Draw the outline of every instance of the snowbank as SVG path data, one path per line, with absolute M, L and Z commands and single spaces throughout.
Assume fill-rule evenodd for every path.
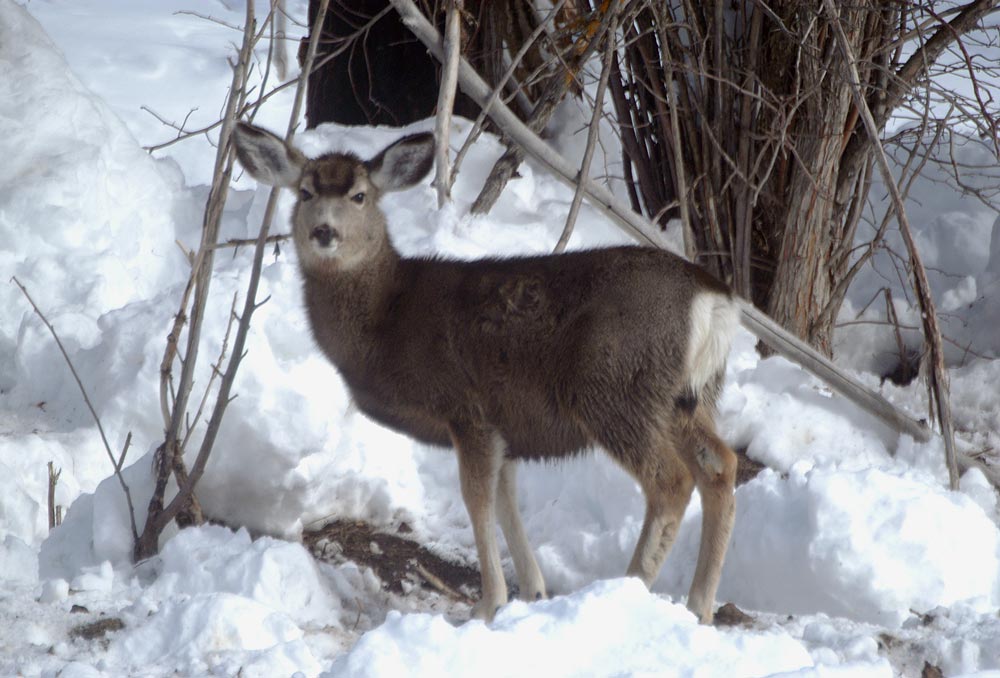
M 118 387 L 135 381 L 147 357 L 136 344 L 121 341 L 128 334 L 147 333 L 149 325 L 131 324 L 109 327 L 108 314 L 155 297 L 163 287 L 183 278 L 185 263 L 174 241 L 197 232 L 197 208 L 183 192 L 183 178 L 172 162 L 150 159 L 101 99 L 94 97 L 76 79 L 37 22 L 15 3 L 0 3 L 0 72 L 4 73 L 5 96 L 0 101 L 4 130 L 0 143 L 0 241 L 9 244 L 0 250 L 0 267 L 7 277 L 16 276 L 28 289 L 56 328 L 90 390 L 96 408 L 113 419 Z M 74 382 L 53 341 L 15 285 L 0 285 L 0 305 L 7 318 L 0 328 L 0 391 L 4 393 L 5 428 L 37 434 L 28 438 L 0 436 L 0 514 L 14 514 L 0 528 L 32 544 L 45 533 L 44 512 L 36 506 L 44 500 L 47 484 L 46 460 L 74 471 L 66 474 L 56 499 L 67 505 L 81 489 L 92 489 L 109 469 Z M 111 442 L 120 446 L 124 431 Z M 139 402 L 151 404 L 149 395 Z
M 234 673 L 242 667 L 244 675 L 268 676 L 290 675 L 298 670 L 314 676 L 321 668 L 304 639 L 304 629 L 335 629 L 340 626 L 338 601 L 330 594 L 311 556 L 300 545 L 266 538 L 253 541 L 245 530 L 235 532 L 219 527 L 207 526 L 183 531 L 165 545 L 157 562 L 157 577 L 122 614 L 127 629 L 114 640 L 108 652 L 114 662 L 139 669 L 150 665 L 187 674 L 210 672 Z
M 997 607 L 1000 546 L 996 526 L 976 503 L 962 494 L 940 490 L 913 479 L 876 470 L 848 472 L 820 469 L 804 472 L 794 467 L 786 479 L 769 470 L 737 491 L 737 526 L 727 559 L 720 596 L 749 608 L 791 613 L 822 613 L 896 627 L 913 614 L 962 601 L 976 601 L 982 611 Z
M 491 626 L 474 621 L 455 628 L 437 615 L 391 613 L 383 625 L 365 635 L 350 652 L 337 659 L 326 676 L 383 677 L 405 675 L 434 676 L 588 676 L 601 675 L 720 676 L 813 675 L 805 669 L 815 664 L 804 646 L 785 634 L 772 632 L 729 632 L 699 625 L 690 611 L 650 594 L 638 579 L 622 579 L 595 583 L 572 595 L 531 605 L 514 601 L 500 612 Z M 892 676 L 887 661 L 875 662 L 850 675 Z

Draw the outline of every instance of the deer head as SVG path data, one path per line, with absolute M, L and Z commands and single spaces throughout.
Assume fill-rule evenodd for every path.
M 388 246 L 385 217 L 377 204 L 384 193 L 408 188 L 423 179 L 431 168 L 433 159 L 433 135 L 425 133 L 406 136 L 396 141 L 365 162 L 352 153 L 328 153 L 311 160 L 271 132 L 245 123 L 238 123 L 233 134 L 237 155 L 244 168 L 261 183 L 294 189 L 297 196 L 292 218 L 293 238 L 303 269 L 307 271 L 351 271 L 370 261 Z

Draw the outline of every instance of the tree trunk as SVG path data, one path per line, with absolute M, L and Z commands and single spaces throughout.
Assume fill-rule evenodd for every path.
M 314 72 L 308 82 L 306 116 L 308 128 L 327 122 L 356 125 L 406 125 L 434 115 L 440 76 L 439 64 L 401 21 L 388 0 L 333 0 L 325 17 L 317 63 L 331 58 Z M 535 12 L 529 0 L 467 0 L 462 15 L 462 51 L 489 83 L 496 84 L 504 70 L 504 50 L 514 53 L 536 25 Z M 537 71 L 545 66 L 546 59 L 541 49 L 536 47 L 528 51 L 516 72 L 515 81 L 531 82 L 524 87 L 530 96 L 537 88 Z M 475 119 L 480 109 L 463 93 L 457 92 L 453 113 Z M 445 15 L 436 1 L 422 0 L 420 9 L 443 31 Z M 313 25 L 319 0 L 309 0 L 309 23 Z M 300 44 L 300 60 L 308 40 L 308 35 Z
M 437 100 L 439 67 L 435 60 L 402 22 L 387 0 L 333 0 L 325 17 L 317 62 L 334 55 L 311 75 L 308 82 L 306 112 L 307 127 L 311 128 L 326 122 L 355 125 L 404 125 L 433 116 Z M 473 117 L 478 109 L 460 93 L 456 98 L 455 113 Z M 309 24 L 313 25 L 319 0 L 309 0 Z M 300 60 L 308 40 L 308 36 L 300 43 Z
M 639 201 L 645 212 L 663 222 L 678 216 L 680 199 L 689 207 L 685 226 L 697 259 L 792 332 L 829 355 L 836 312 L 845 294 L 858 211 L 854 209 L 856 192 L 866 195 L 869 146 L 848 144 L 858 133 L 857 115 L 821 2 L 776 1 L 763 8 L 750 0 L 735 3 L 717 2 L 648 3 L 627 31 L 618 80 L 612 83 L 626 160 L 639 185 Z M 862 63 L 861 71 L 875 101 L 884 86 L 884 71 L 891 66 L 888 45 L 898 30 L 899 7 L 871 0 L 853 4 L 841 14 Z M 669 105 L 678 107 L 672 129 Z M 688 189 L 677 190 L 682 177 Z

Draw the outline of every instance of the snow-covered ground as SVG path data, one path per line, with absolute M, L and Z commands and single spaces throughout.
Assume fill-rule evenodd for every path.
M 966 473 L 960 493 L 946 491 L 941 441 L 921 444 L 895 434 L 780 357 L 760 361 L 749 333 L 737 336 L 719 413 L 722 435 L 770 468 L 738 489 L 736 525 L 718 597 L 754 615 L 751 627 L 700 627 L 682 605 L 694 566 L 700 519 L 697 494 L 653 592 L 622 575 L 641 526 L 644 501 L 634 482 L 599 453 L 557 465 L 531 465 L 521 471 L 520 502 L 552 599 L 507 605 L 491 625 L 465 621 L 466 605 L 426 603 L 427 595 L 388 593 L 371 570 L 352 563 L 318 563 L 296 540 L 304 528 L 333 518 L 360 519 L 391 529 L 404 523 L 438 555 L 473 564 L 474 550 L 452 454 L 416 444 L 359 416 L 332 368 L 317 354 L 304 319 L 293 251 L 266 258 L 259 296 L 271 298 L 257 313 L 231 407 L 198 494 L 207 513 L 242 530 L 210 526 L 166 534 L 158 558 L 133 567 L 126 504 L 94 424 L 53 341 L 10 278 L 21 280 L 59 332 L 116 450 L 133 434 L 125 473 L 141 525 L 151 488 L 151 454 L 163 436 L 157 390 L 164 343 L 189 267 L 176 242 L 195 247 L 215 149 L 204 135 L 146 154 L 176 134 L 139 106 L 194 129 L 216 120 L 228 85 L 236 29 L 243 19 L 242 3 L 114 0 L 0 0 L 0 265 L 5 283 L 0 286 L 0 675 L 103 676 L 230 675 L 259 676 L 537 675 L 862 676 L 918 675 L 927 661 L 950 675 L 1000 675 L 1000 535 L 996 494 L 980 472 Z M 1000 231 L 984 204 L 928 180 L 914 189 L 911 219 L 918 228 L 955 341 L 979 354 L 952 354 L 953 407 L 967 450 L 995 450 L 1000 441 Z M 459 257 L 550 251 L 573 195 L 529 162 L 488 218 L 469 219 L 467 208 L 501 146 L 484 137 L 471 152 L 456 188 L 456 203 L 439 212 L 430 183 L 384 200 L 395 243 L 405 253 L 436 252 Z M 243 249 L 220 254 L 204 334 L 206 355 L 218 352 L 233 295 L 242 295 L 251 255 Z M 838 334 L 838 360 L 875 388 L 893 339 L 877 326 L 855 324 Z M 307 154 L 333 148 L 372 154 L 401 133 L 399 129 L 324 127 L 298 137 Z M 267 193 L 242 176 L 234 184 L 223 221 L 223 238 L 255 235 Z M 571 247 L 623 242 L 624 236 L 585 206 Z M 61 470 L 55 502 L 69 509 L 61 526 L 49 534 L 45 515 L 49 461 Z M 884 394 L 919 417 L 926 409 L 922 387 L 884 385 Z M 267 101 L 257 122 L 281 130 L 292 101 L 289 90 Z M 853 291 L 843 319 L 850 320 L 885 281 L 874 273 Z M 457 119 L 454 138 L 459 144 L 470 124 Z M 304 17 L 306 2 L 289 2 L 292 16 Z M 81 633 L 90 622 L 103 622 L 106 633 Z M 279 220 L 286 223 L 290 197 L 285 195 Z M 208 360 L 196 383 L 208 383 Z

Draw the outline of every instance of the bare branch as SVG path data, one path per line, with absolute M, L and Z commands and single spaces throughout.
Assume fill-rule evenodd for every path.
M 463 0 L 449 0 L 447 7 L 446 28 L 444 48 L 446 57 L 442 69 L 435 128 L 435 160 L 436 170 L 433 184 L 436 188 L 439 209 L 451 200 L 451 175 L 449 167 L 449 149 L 451 121 L 457 86 L 457 75 L 461 44 L 461 25 L 460 16 L 463 9 Z
M 568 185 L 575 188 L 577 181 L 578 173 L 575 167 L 552 149 L 534 133 L 501 101 L 494 101 L 490 116 L 501 129 L 530 155 L 552 171 L 554 175 Z M 583 184 L 594 205 L 635 237 L 650 244 L 656 245 L 659 238 L 657 229 L 625 205 L 608 190 L 586 177 Z M 393 5 L 400 14 L 404 22 L 430 50 L 439 59 L 443 58 L 443 48 L 440 37 L 434 28 L 410 0 L 392 0 Z M 490 100 L 493 88 L 483 81 L 470 64 L 463 57 L 459 67 L 459 83 L 463 90 L 482 107 Z
M 615 49 L 615 37 L 618 19 L 618 5 L 614 8 L 609 29 L 606 33 L 606 45 L 602 69 L 593 107 L 593 112 L 588 131 L 586 146 L 574 195 L 563 231 L 554 249 L 556 253 L 562 252 L 566 247 L 573 230 L 582 201 L 584 192 L 584 177 L 588 177 L 596 143 L 599 133 L 600 122 L 603 116 L 603 103 L 609 80 Z
M 836 34 L 837 40 L 848 70 L 853 97 L 871 144 L 885 184 L 888 189 L 894 205 L 896 219 L 910 258 L 915 288 L 922 313 L 925 340 L 930 350 L 931 372 L 928 377 L 933 392 L 945 447 L 951 490 L 958 490 L 959 479 L 948 391 L 948 383 L 941 337 L 937 322 L 935 306 L 920 254 L 914 240 L 900 190 L 892 174 L 887 157 L 879 139 L 877 126 L 863 94 L 853 52 L 839 17 L 839 13 L 832 0 L 823 0 Z
M 275 210 L 279 188 L 273 188 L 270 194 L 257 240 L 242 314 L 240 314 L 231 357 L 220 382 L 218 395 L 195 461 L 187 478 L 178 478 L 178 492 L 168 505 L 154 518 L 154 525 L 157 534 L 176 516 L 192 497 L 193 490 L 203 474 L 227 407 L 236 398 L 231 393 L 236 374 L 246 354 L 245 346 L 253 313 L 258 306 L 256 299 L 270 224 Z M 303 70 L 311 73 L 321 32 L 321 25 L 329 0 L 321 0 L 313 27 Z M 290 142 L 294 134 L 305 93 L 305 79 L 300 79 L 290 116 L 286 140 Z
M 25 287 L 17 278 L 13 276 L 12 280 L 21 291 L 35 312 L 49 331 L 56 343 L 82 395 L 86 405 L 97 426 L 102 441 L 117 478 L 124 492 L 129 511 L 133 537 L 138 538 L 131 496 L 129 488 L 120 472 L 100 419 L 76 370 L 55 329 L 36 304 Z
M 156 466 L 157 478 L 153 495 L 150 500 L 143 532 L 135 540 L 134 557 L 137 561 L 151 556 L 157 552 L 159 536 L 164 528 L 183 507 L 191 503 L 191 486 L 174 498 L 169 511 L 163 508 L 163 494 L 171 471 L 178 477 L 178 485 L 185 474 L 178 441 L 187 416 L 187 405 L 191 393 L 214 260 L 212 245 L 216 243 L 233 166 L 233 155 L 230 140 L 236 112 L 245 102 L 247 81 L 254 42 L 254 3 L 247 2 L 243 39 L 225 107 L 213 174 L 213 181 L 204 215 L 201 244 L 184 295 L 183 303 L 176 317 L 161 367 L 161 407 L 169 417 L 165 432 L 165 442 L 158 448 L 163 457 Z M 178 386 L 171 407 L 166 407 L 166 383 L 170 383 L 170 365 L 177 348 L 180 330 L 184 323 L 186 304 L 193 284 L 194 293 L 187 338 L 187 347 Z
M 52 461 L 49 461 L 47 465 L 48 473 L 48 487 L 47 498 L 48 520 L 48 527 L 50 531 L 56 527 L 61 521 L 57 519 L 57 514 L 55 500 L 56 487 L 61 473 L 61 469 L 56 470 Z

